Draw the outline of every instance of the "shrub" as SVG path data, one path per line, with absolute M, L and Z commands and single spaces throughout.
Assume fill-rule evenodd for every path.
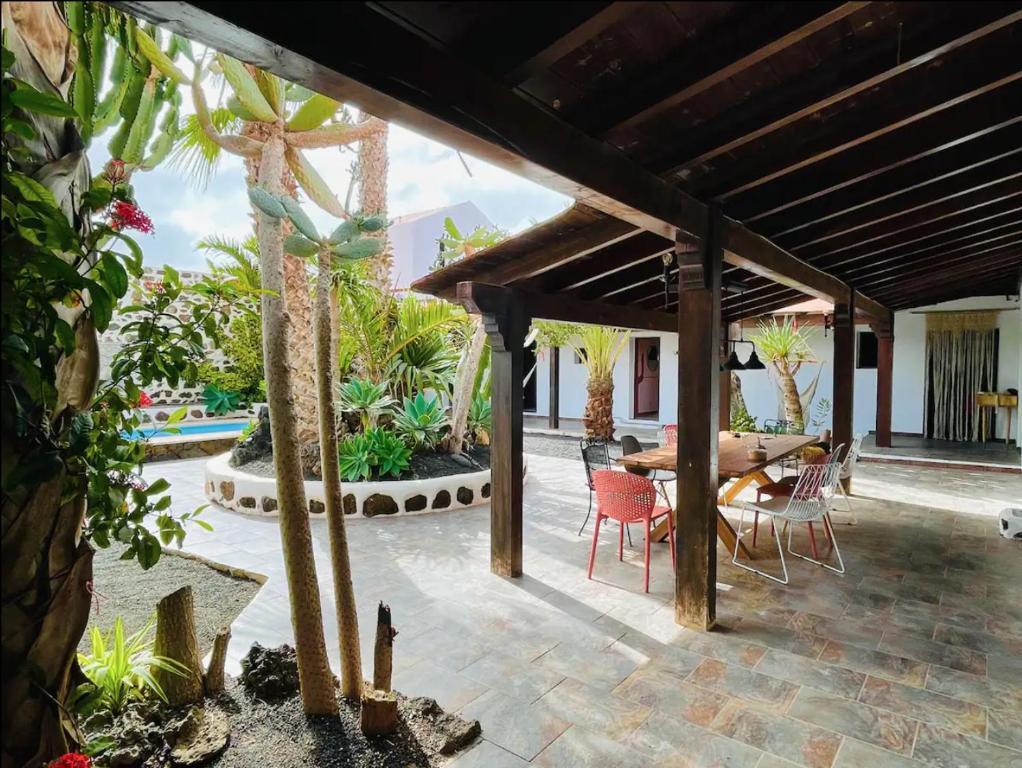
M 218 416 L 222 416 L 238 409 L 241 403 L 241 395 L 237 392 L 223 390 L 212 384 L 208 384 L 202 393 L 202 397 L 208 413 Z
M 369 441 L 373 464 L 376 476 L 381 477 L 391 476 L 398 477 L 408 468 L 412 451 L 403 441 L 393 434 L 382 429 L 370 429 L 365 433 Z
M 387 393 L 388 384 L 386 382 L 374 383 L 368 379 L 352 378 L 339 387 L 339 403 L 343 411 L 355 413 L 359 415 L 363 431 L 376 426 L 378 416 L 396 402 Z
M 338 450 L 339 467 L 342 480 L 352 482 L 370 479 L 372 472 L 372 464 L 373 458 L 370 441 L 366 433 L 346 436 L 339 445 Z
M 478 393 L 473 399 L 470 409 L 468 419 L 468 427 L 470 432 L 474 435 L 481 431 L 489 432 L 491 429 L 492 415 L 492 407 L 490 399 Z
M 758 431 L 756 419 L 750 415 L 746 409 L 740 407 L 731 418 L 730 427 L 732 431 L 743 432 L 754 432 Z
M 199 380 L 205 384 L 210 384 L 226 391 L 238 392 L 244 402 L 252 402 L 265 400 L 265 388 L 262 351 L 261 321 L 259 315 L 247 313 L 232 320 L 221 344 L 226 363 L 222 369 L 208 362 L 199 365 Z
M 87 654 L 78 653 L 79 665 L 89 682 L 78 687 L 71 700 L 71 707 L 83 715 L 98 711 L 108 711 L 118 715 L 129 701 L 143 699 L 146 693 L 152 693 L 165 702 L 167 698 L 152 673 L 154 669 L 184 675 L 186 670 L 178 661 L 152 654 L 153 639 L 150 635 L 155 625 L 155 617 L 151 617 L 144 627 L 132 635 L 125 637 L 122 617 L 117 616 L 110 637 L 104 638 L 97 626 L 90 630 L 91 652 Z
M 421 392 L 414 398 L 404 398 L 403 407 L 395 412 L 393 426 L 398 435 L 414 450 L 425 448 L 434 449 L 448 425 L 448 419 L 437 397 L 427 399 Z

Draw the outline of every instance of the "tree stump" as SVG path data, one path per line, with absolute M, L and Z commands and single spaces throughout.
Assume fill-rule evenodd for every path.
M 203 678 L 204 689 L 207 696 L 215 696 L 224 690 L 224 672 L 228 646 L 231 636 L 230 627 L 221 630 L 215 637 L 209 664 Z
M 360 719 L 361 730 L 365 736 L 370 737 L 392 734 L 396 729 L 398 724 L 398 711 L 396 695 L 391 692 L 367 689 L 363 694 Z
M 154 647 L 154 654 L 174 660 L 184 667 L 183 674 L 162 670 L 155 670 L 154 675 L 172 706 L 200 702 L 203 697 L 202 667 L 196 634 L 192 591 L 190 586 L 185 586 L 161 599 L 157 606 L 157 626 Z
M 381 601 L 378 608 L 378 618 L 375 642 L 373 688 L 379 691 L 391 692 L 393 640 L 397 632 L 392 626 L 390 608 Z

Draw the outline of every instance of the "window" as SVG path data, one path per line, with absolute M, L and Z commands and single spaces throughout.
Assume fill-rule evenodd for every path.
M 876 335 L 871 331 L 860 331 L 858 334 L 858 349 L 857 368 L 862 369 L 876 369 L 878 357 L 878 344 Z
M 574 351 L 574 364 L 584 364 L 584 360 L 582 356 L 579 355 L 580 351 L 584 356 L 585 352 L 584 348 L 579 348 Z

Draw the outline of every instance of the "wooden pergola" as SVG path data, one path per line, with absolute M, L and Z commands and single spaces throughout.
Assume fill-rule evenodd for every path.
M 833 2 L 307 3 L 126 1 L 114 4 L 267 70 L 489 161 L 575 198 L 577 204 L 557 218 L 416 282 L 415 289 L 454 300 L 483 315 L 493 343 L 492 570 L 508 577 L 522 574 L 522 344 L 531 319 L 540 317 L 680 333 L 678 487 L 679 566 L 676 573 L 676 618 L 687 625 L 710 629 L 715 621 L 717 438 L 727 410 L 719 362 L 725 325 L 815 296 L 834 304 L 834 441 L 851 440 L 856 319 L 870 323 L 879 336 L 877 433 L 879 445 L 890 441 L 893 311 L 959 297 L 1017 292 L 1022 254 L 1022 6 L 1017 2 Z

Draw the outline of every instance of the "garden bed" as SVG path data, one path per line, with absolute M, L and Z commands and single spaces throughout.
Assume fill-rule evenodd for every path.
M 98 626 L 106 635 L 118 616 L 122 617 L 127 631 L 132 633 L 142 627 L 155 612 L 157 602 L 164 596 L 188 584 L 193 590 L 197 634 L 201 652 L 205 653 L 211 646 L 213 638 L 219 630 L 230 625 L 260 589 L 260 582 L 253 577 L 216 568 L 201 559 L 182 555 L 167 549 L 156 565 L 144 572 L 135 560 L 120 560 L 123 546 L 116 545 L 96 551 L 93 564 L 93 583 L 95 608 L 90 616 L 89 626 Z M 87 631 L 79 645 L 81 651 L 88 651 L 91 644 Z
M 418 471 L 437 471 L 434 476 L 377 480 L 365 482 L 346 482 L 342 484 L 344 513 L 352 518 L 418 514 L 434 511 L 471 507 L 489 502 L 491 488 L 489 468 L 467 472 L 464 464 L 456 464 L 461 473 L 445 471 L 452 468 L 449 461 L 434 460 L 418 464 Z M 275 478 L 272 473 L 272 463 L 267 461 L 249 462 L 238 467 L 231 466 L 231 454 L 227 453 L 207 461 L 205 471 L 205 494 L 210 500 L 228 509 L 255 515 L 276 515 L 278 504 Z M 324 487 L 322 480 L 305 480 L 305 489 L 311 516 L 320 516 L 325 512 Z M 438 457 L 442 454 L 419 454 L 424 457 Z

